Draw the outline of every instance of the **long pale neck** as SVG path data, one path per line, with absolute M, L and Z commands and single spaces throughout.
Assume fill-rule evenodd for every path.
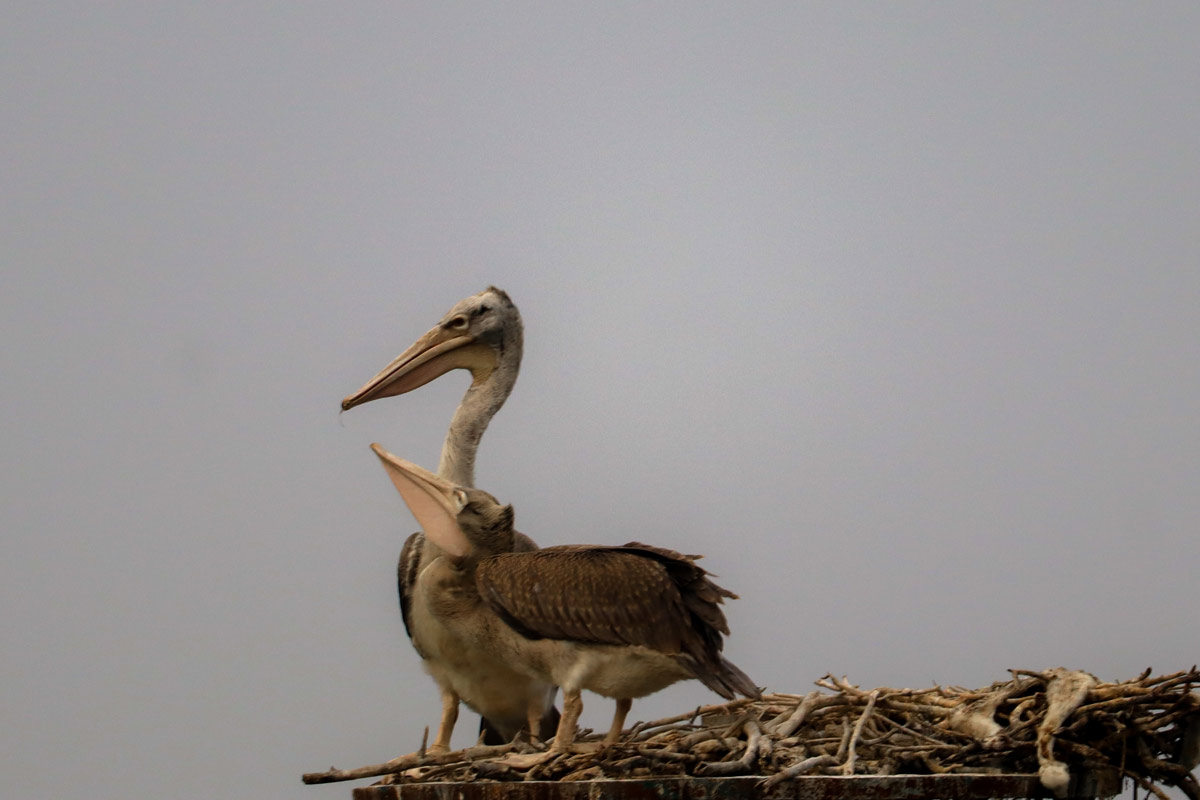
M 487 379 L 473 382 L 466 392 L 454 415 L 442 449 L 438 470 L 440 476 L 460 486 L 473 487 L 475 458 L 481 438 L 492 418 L 505 402 L 515 383 L 520 361 L 520 351 L 518 347 L 513 355 L 503 358 Z

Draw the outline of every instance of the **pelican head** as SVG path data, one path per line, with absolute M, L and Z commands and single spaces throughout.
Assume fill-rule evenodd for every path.
M 371 444 L 372 449 L 379 458 L 385 470 L 429 540 L 458 562 L 513 551 L 514 513 L 511 505 L 502 505 L 494 496 L 480 489 L 458 486 L 415 464 L 391 454 L 378 444 Z
M 376 399 L 402 394 L 420 387 L 453 369 L 468 369 L 472 375 L 472 386 L 484 385 L 499 369 L 507 374 L 503 394 L 507 396 L 519 366 L 523 342 L 523 327 L 519 312 L 507 294 L 496 287 L 490 287 L 456 303 L 440 321 L 358 390 L 341 402 L 343 411 Z

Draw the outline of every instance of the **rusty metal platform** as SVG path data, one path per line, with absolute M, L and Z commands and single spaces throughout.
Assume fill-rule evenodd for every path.
M 370 786 L 353 789 L 353 800 L 746 800 L 750 798 L 769 800 L 986 800 L 990 798 L 1052 798 L 1035 774 L 942 774 L 886 776 L 802 776 L 763 790 L 763 777 L 625 779 L 621 780 L 446 783 L 413 783 L 390 786 Z M 1114 770 L 1073 774 L 1066 798 L 1109 798 L 1119 793 L 1122 781 Z

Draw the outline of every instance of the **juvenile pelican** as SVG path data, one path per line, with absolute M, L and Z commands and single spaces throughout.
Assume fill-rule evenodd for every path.
M 532 552 L 511 552 L 508 548 L 514 512 L 482 490 L 458 486 L 372 444 L 388 474 L 426 534 L 440 549 L 442 556 L 427 571 L 436 573 L 446 626 L 492 660 L 563 689 L 563 711 L 550 753 L 567 752 L 573 743 L 584 688 L 616 700 L 616 711 L 604 744 L 617 742 L 633 698 L 648 695 L 680 680 L 695 678 L 728 700 L 739 694 L 757 698 L 760 692 L 747 675 L 721 655 L 727 624 L 719 603 L 737 596 L 713 583 L 692 556 L 634 542 L 619 547 L 576 545 L 552 547 Z
M 492 287 L 455 304 L 440 321 L 351 396 L 342 401 L 343 411 L 374 400 L 410 392 L 454 369 L 468 369 L 473 378 L 453 416 L 441 453 L 438 473 L 456 485 L 473 486 L 475 460 L 479 442 L 490 421 L 508 397 L 517 378 L 523 350 L 523 326 L 519 312 L 505 291 Z M 413 533 L 404 544 L 398 564 L 398 584 L 402 614 L 406 630 L 425 666 L 440 688 L 443 711 L 432 751 L 448 750 L 460 699 L 482 715 L 481 729 L 488 744 L 499 744 L 512 740 L 527 724 L 533 736 L 546 735 L 558 722 L 551 685 L 482 658 L 478 649 L 448 628 L 439 609 L 454 599 L 455 587 L 438 578 L 441 549 L 422 533 Z M 506 540 L 507 551 L 534 551 L 538 546 L 525 535 L 512 530 Z M 538 726 L 526 710 L 541 707 L 544 718 Z

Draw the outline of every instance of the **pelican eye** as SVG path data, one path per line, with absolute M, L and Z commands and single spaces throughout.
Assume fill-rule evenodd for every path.
M 447 324 L 447 327 L 459 330 L 465 330 L 468 326 L 468 321 L 465 316 L 459 315 L 450 320 Z

